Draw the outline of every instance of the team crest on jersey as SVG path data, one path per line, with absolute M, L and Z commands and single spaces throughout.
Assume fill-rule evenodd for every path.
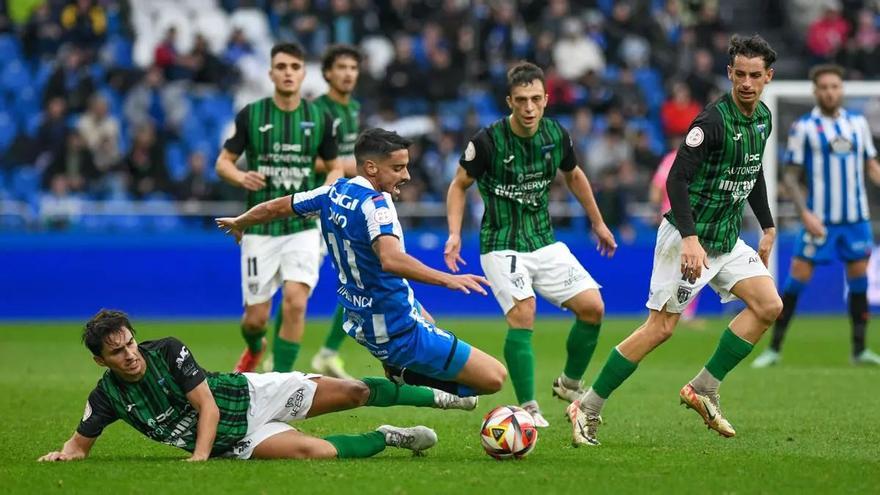
M 756 127 L 757 132 L 761 134 L 762 137 L 764 137 L 764 132 L 766 128 L 766 124 L 760 123 L 762 124 L 757 124 Z
M 550 143 L 541 147 L 541 152 L 543 153 L 547 153 L 551 151 L 555 148 L 555 143 Z
M 704 131 L 698 126 L 694 126 L 688 133 L 685 139 L 686 145 L 690 147 L 698 147 L 703 142 L 704 138 Z
M 300 123 L 300 127 L 306 137 L 311 135 L 311 130 L 315 127 L 315 123 L 311 121 L 303 121 Z
M 854 148 L 853 143 L 842 136 L 839 135 L 829 142 L 830 147 L 835 154 L 844 155 L 852 153 Z

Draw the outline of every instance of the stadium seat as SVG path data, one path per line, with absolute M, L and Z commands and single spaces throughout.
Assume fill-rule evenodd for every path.
M 8 63 L 4 61 L 2 72 L 0 72 L 0 89 L 4 92 L 12 95 L 16 94 L 19 90 L 28 86 L 31 84 L 31 75 L 26 65 L 20 60 L 15 59 Z
M 195 31 L 202 34 L 208 42 L 209 47 L 212 53 L 219 55 L 225 50 L 226 44 L 232 31 L 232 27 L 228 15 L 221 9 L 199 9 L 199 14 L 195 20 Z
M 24 125 L 31 116 L 41 111 L 41 104 L 39 94 L 34 87 L 29 86 L 20 89 L 16 95 L 14 102 L 13 112 L 17 120 L 20 124 Z
M 15 60 L 20 60 L 22 56 L 21 48 L 18 40 L 14 35 L 8 34 L 0 35 L 0 60 L 3 60 L 5 64 Z
M 38 200 L 40 191 L 41 173 L 33 167 L 27 166 L 17 168 L 12 171 L 10 181 L 10 188 L 13 195 L 16 199 L 35 205 Z
M 177 142 L 171 142 L 166 147 L 166 162 L 169 173 L 173 180 L 177 181 L 181 180 L 185 177 L 187 170 L 186 156 L 182 145 Z
M 7 112 L 0 112 L 0 156 L 5 152 L 17 135 L 18 127 L 15 120 L 11 114 Z

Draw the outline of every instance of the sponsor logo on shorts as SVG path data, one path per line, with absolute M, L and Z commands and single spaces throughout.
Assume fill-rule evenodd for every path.
M 564 281 L 563 284 L 566 288 L 571 286 L 580 281 L 586 279 L 586 273 L 573 267 L 569 267 L 568 276 Z
M 757 263 L 760 261 L 758 257 L 759 256 L 750 256 L 748 259 L 748 264 Z
M 291 417 L 295 417 L 301 409 L 303 405 L 304 401 L 304 388 L 300 387 L 290 396 L 286 403 L 285 407 L 290 411 L 289 413 Z
M 691 287 L 680 285 L 677 292 L 677 299 L 680 304 L 685 302 L 689 298 L 693 291 Z

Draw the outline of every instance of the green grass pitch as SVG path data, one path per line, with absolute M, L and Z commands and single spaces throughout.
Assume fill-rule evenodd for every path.
M 373 459 L 340 461 L 253 461 L 215 460 L 196 465 L 182 462 L 186 452 L 149 441 L 120 421 L 108 428 L 85 462 L 37 464 L 35 458 L 58 447 L 71 435 L 83 410 L 85 399 L 101 373 L 79 341 L 78 323 L 0 324 L 0 418 L 0 483 L 3 493 L 236 493 L 309 493 L 356 494 L 481 493 L 878 493 L 880 483 L 880 370 L 849 365 L 849 326 L 844 318 L 800 317 L 792 327 L 782 367 L 753 371 L 746 363 L 730 374 L 721 390 L 723 409 L 737 429 L 738 437 L 726 440 L 707 430 L 696 414 L 678 405 L 677 390 L 698 371 L 713 350 L 725 321 L 714 320 L 702 332 L 681 327 L 673 338 L 644 361 L 633 377 L 618 390 L 604 409 L 606 425 L 600 429 L 601 447 L 573 449 L 569 444 L 569 427 L 563 416 L 564 403 L 551 397 L 549 384 L 564 364 L 564 344 L 570 321 L 540 319 L 535 335 L 538 398 L 552 427 L 541 430 L 534 453 L 522 461 L 495 461 L 482 452 L 478 433 L 482 415 L 495 405 L 515 403 L 510 385 L 497 395 L 482 398 L 477 411 L 469 412 L 403 408 L 351 410 L 298 423 L 298 428 L 315 435 L 369 431 L 384 423 L 400 425 L 426 424 L 436 429 L 441 442 L 424 457 L 414 458 L 406 451 L 389 449 Z M 230 369 L 243 346 L 235 322 L 172 322 L 138 321 L 139 340 L 174 335 L 187 343 L 202 366 L 210 370 Z M 443 319 L 440 324 L 493 355 L 501 355 L 505 328 L 502 319 L 483 320 Z M 592 380 L 613 346 L 640 322 L 615 318 L 607 322 L 586 378 Z M 342 347 L 351 372 L 362 375 L 381 375 L 381 367 L 351 340 Z M 327 321 L 311 320 L 297 368 L 304 368 L 324 337 Z

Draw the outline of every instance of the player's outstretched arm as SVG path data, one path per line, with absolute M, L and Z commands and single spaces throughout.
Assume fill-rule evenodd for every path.
M 803 192 L 800 183 L 800 178 L 802 171 L 802 167 L 795 165 L 789 165 L 784 169 L 783 182 L 807 232 L 816 237 L 824 237 L 826 233 L 825 227 L 816 215 L 807 208 Z
M 270 222 L 270 221 L 295 215 L 293 210 L 291 201 L 292 197 L 289 195 L 258 204 L 238 217 L 224 217 L 215 219 L 217 226 L 226 233 L 234 236 L 237 242 L 240 242 L 245 229 L 251 226 Z
M 470 274 L 453 275 L 436 270 L 425 265 L 415 258 L 405 253 L 402 249 L 398 238 L 390 235 L 381 235 L 374 240 L 373 249 L 380 261 L 383 271 L 411 280 L 429 284 L 441 286 L 469 294 L 472 290 L 486 296 L 487 292 L 484 287 L 489 285 L 488 280 L 481 276 Z
M 601 255 L 610 257 L 614 255 L 617 245 L 613 235 L 606 225 L 594 197 L 591 186 L 588 179 L 583 171 L 580 167 L 575 166 L 571 171 L 561 170 L 567 187 L 575 196 L 587 214 L 592 226 L 593 231 L 597 238 L 597 250 L 599 250 Z
M 449 270 L 455 273 L 459 271 L 458 263 L 467 264 L 460 255 L 461 245 L 461 232 L 466 201 L 466 190 L 471 187 L 475 181 L 460 165 L 449 187 L 447 195 L 447 216 L 449 235 L 444 248 L 444 261 Z
M 84 459 L 88 456 L 91 449 L 98 437 L 93 438 L 87 437 L 75 432 L 71 438 L 64 444 L 61 451 L 54 451 L 38 458 L 38 462 L 55 461 L 67 461 Z
M 215 165 L 215 169 L 219 177 L 228 183 L 234 186 L 243 188 L 249 191 L 256 191 L 264 188 L 266 184 L 264 175 L 255 171 L 243 171 L 238 169 L 235 164 L 238 159 L 239 155 L 222 148 Z
M 192 454 L 186 461 L 200 461 L 207 460 L 210 456 L 216 436 L 217 428 L 220 417 L 219 409 L 206 380 L 205 380 L 186 394 L 188 400 L 198 414 L 198 418 L 195 447 Z

